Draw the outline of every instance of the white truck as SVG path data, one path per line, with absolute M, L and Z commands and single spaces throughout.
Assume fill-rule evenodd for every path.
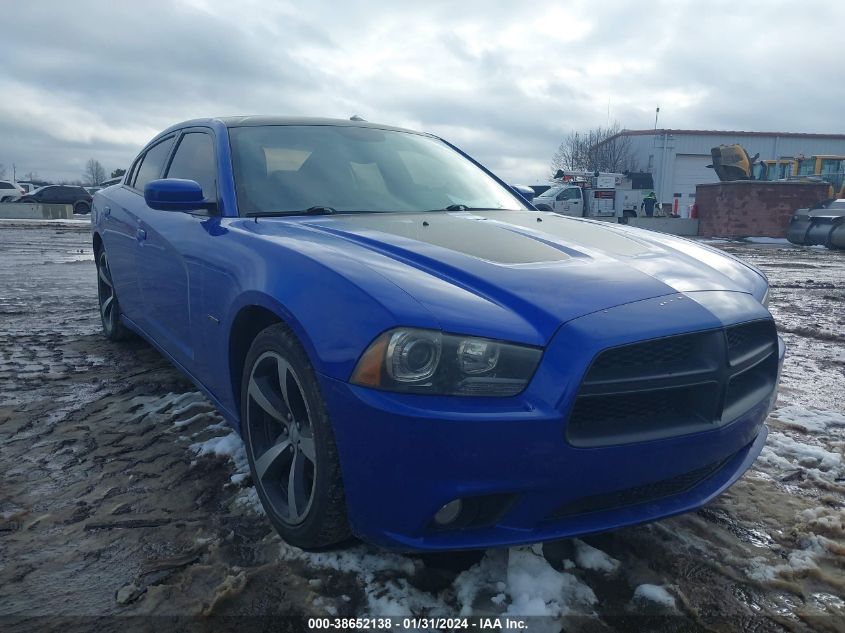
M 631 181 L 622 174 L 610 173 L 601 173 L 594 175 L 578 172 L 565 172 L 563 178 L 556 181 L 547 189 L 534 198 L 533 203 L 537 208 L 575 217 L 587 217 L 611 221 L 615 221 L 627 217 L 636 217 L 639 213 L 640 204 L 647 190 L 631 188 Z
M 559 181 L 534 199 L 534 203 L 539 209 L 552 211 L 564 215 L 576 217 L 613 218 L 617 217 L 615 206 L 616 192 L 616 179 L 614 174 L 587 177 L 566 175 L 566 180 Z

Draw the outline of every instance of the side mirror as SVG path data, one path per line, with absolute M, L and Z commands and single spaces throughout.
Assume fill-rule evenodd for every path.
M 530 187 L 523 185 L 514 184 L 516 185 L 511 185 L 511 187 L 514 191 L 528 202 L 531 203 L 535 195 L 534 190 Z
M 146 204 L 153 209 L 167 211 L 194 211 L 200 209 L 212 210 L 216 208 L 216 202 L 206 200 L 201 187 L 196 181 L 182 179 L 169 178 L 153 180 L 147 183 L 144 188 L 144 196 Z

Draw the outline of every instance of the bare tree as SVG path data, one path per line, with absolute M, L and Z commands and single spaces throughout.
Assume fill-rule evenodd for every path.
M 552 176 L 559 170 L 619 172 L 634 169 L 630 137 L 622 134 L 623 130 L 618 122 L 605 128 L 599 127 L 583 132 L 572 132 L 563 140 L 552 158 L 550 165 Z
M 31 182 L 36 182 L 40 180 L 40 177 L 37 172 L 33 171 L 30 171 L 24 175 L 25 180 Z
M 4 164 L 0 163 L 0 179 L 4 179 L 6 175 L 6 168 Z
M 102 181 L 106 179 L 105 170 L 98 160 L 91 158 L 87 161 L 85 172 L 83 176 L 86 183 L 91 186 L 96 186 L 102 183 Z

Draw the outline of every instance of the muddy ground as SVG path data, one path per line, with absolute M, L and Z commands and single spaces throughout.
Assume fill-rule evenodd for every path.
M 4 221 L 0 231 L 0 616 L 77 615 L 404 615 L 547 615 L 534 630 L 677 630 L 678 619 L 656 617 L 673 613 L 701 629 L 770 631 L 845 630 L 845 254 L 814 248 L 729 242 L 713 244 L 760 266 L 772 280 L 771 308 L 789 348 L 779 402 L 768 422 L 772 430 L 767 448 L 750 472 L 726 494 L 696 513 L 622 531 L 527 548 L 442 556 L 404 556 L 354 542 L 332 551 L 311 555 L 285 545 L 273 532 L 257 506 L 238 443 L 207 400 L 149 346 L 138 340 L 113 345 L 100 336 L 93 257 L 86 223 L 24 223 Z

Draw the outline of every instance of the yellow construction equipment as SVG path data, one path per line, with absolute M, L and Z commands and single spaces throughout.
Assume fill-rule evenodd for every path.
M 745 148 L 738 144 L 716 146 L 710 150 L 713 162 L 709 167 L 713 168 L 721 181 L 748 180 L 773 181 L 782 180 L 800 180 L 821 181 L 830 183 L 829 198 L 845 198 L 845 156 L 823 155 L 758 161 L 759 155 L 750 156 Z
M 749 180 L 754 179 L 753 167 L 760 154 L 750 157 L 744 147 L 738 144 L 722 145 L 711 149 L 712 164 L 707 166 L 713 168 L 721 181 Z

